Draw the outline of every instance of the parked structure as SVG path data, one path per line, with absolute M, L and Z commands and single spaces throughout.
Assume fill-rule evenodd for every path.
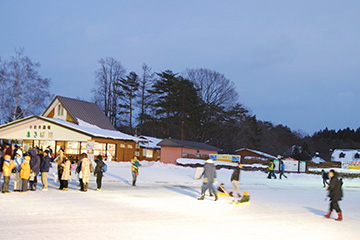
M 242 148 L 235 151 L 237 155 L 240 155 L 242 160 L 258 160 L 267 161 L 271 159 L 275 159 L 276 157 L 266 153 L 264 153 L 260 151 L 250 149 L 246 148 Z
M 198 142 L 186 141 L 174 139 L 164 139 L 157 145 L 161 146 L 161 155 L 160 162 L 167 163 L 176 164 L 176 159 L 183 157 L 187 157 L 208 158 L 210 154 L 217 154 L 220 149 L 210 145 L 203 143 Z

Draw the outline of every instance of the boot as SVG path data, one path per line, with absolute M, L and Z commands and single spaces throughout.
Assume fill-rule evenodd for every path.
M 325 218 L 330 218 L 331 214 L 331 211 L 329 211 L 328 214 L 324 215 Z
M 87 192 L 88 184 L 89 183 L 85 183 L 84 186 L 84 192 Z
M 218 196 L 216 194 L 215 196 L 215 200 L 213 201 L 217 201 L 218 200 Z
M 233 193 L 231 192 L 229 192 L 229 196 L 233 197 Z
M 343 220 L 342 216 L 342 212 L 338 212 L 338 218 L 334 220 L 337 221 L 342 221 Z
M 197 199 L 200 200 L 204 200 L 205 196 L 205 192 L 203 190 L 201 193 L 201 197 Z

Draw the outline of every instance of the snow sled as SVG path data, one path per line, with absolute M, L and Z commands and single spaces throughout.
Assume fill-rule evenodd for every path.
M 247 191 L 244 191 L 243 195 L 241 199 L 237 201 L 233 201 L 232 203 L 238 205 L 250 205 L 250 196 L 249 196 Z
M 225 184 L 221 183 L 218 188 L 217 192 L 218 196 L 227 196 L 229 197 L 230 195 L 226 189 L 225 191 L 224 185 Z

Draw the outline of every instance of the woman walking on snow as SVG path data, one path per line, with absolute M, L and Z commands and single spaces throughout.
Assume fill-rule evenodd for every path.
M 58 190 L 68 191 L 68 183 L 69 179 L 71 182 L 71 163 L 69 159 L 64 156 L 62 163 L 63 171 L 61 177 L 62 189 L 60 189 Z
M 201 197 L 197 199 L 200 200 L 204 200 L 205 196 L 205 191 L 208 189 L 210 189 L 213 194 L 214 192 L 215 197 L 215 201 L 217 201 L 218 198 L 217 193 L 213 185 L 215 182 L 216 184 L 216 169 L 212 159 L 209 159 L 205 161 L 203 176 L 204 176 L 203 181 L 203 183 L 201 191 Z
M 131 160 L 132 168 L 132 172 L 133 182 L 133 186 L 137 186 L 136 185 L 137 176 L 140 174 L 138 172 L 139 168 L 141 165 L 138 160 L 136 156 Z
M 338 221 L 342 221 L 343 219 L 341 210 L 338 203 L 342 198 L 343 197 L 342 186 L 342 181 L 339 180 L 335 171 L 333 169 L 331 170 L 330 170 L 328 174 L 330 179 L 330 181 L 328 189 L 329 193 L 328 197 L 330 198 L 330 208 L 328 213 L 323 217 L 330 218 L 332 211 L 335 210 L 338 214 L 338 218 L 334 220 Z

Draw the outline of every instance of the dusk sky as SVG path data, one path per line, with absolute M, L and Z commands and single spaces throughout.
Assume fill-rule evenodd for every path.
M 18 1 L 0 0 L 0 57 L 7 60 L 15 54 L 14 49 L 24 47 L 26 56 L 41 64 L 40 75 L 52 79 L 51 92 L 56 95 L 92 100 L 91 89 L 95 87 L 95 72 L 100 66 L 98 59 L 112 57 L 120 61 L 127 71 L 140 72 L 142 64 L 146 62 L 156 73 L 168 69 L 182 74 L 187 68 L 206 68 L 220 72 L 235 83 L 239 96 L 239 101 L 250 109 L 261 120 L 289 126 L 293 130 L 301 130 L 310 135 L 326 127 L 333 129 L 340 129 L 348 127 L 356 129 L 360 127 L 359 95 L 360 83 L 360 0 L 334 0 L 291 1 L 285 0 L 231 0 L 227 1 L 211 0 L 204 1 L 188 0 L 177 1 L 161 0 L 95 1 L 88 0 L 64 1 Z

